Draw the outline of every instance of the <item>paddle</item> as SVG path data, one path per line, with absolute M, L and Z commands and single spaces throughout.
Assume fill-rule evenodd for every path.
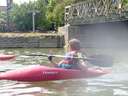
M 96 66 L 105 67 L 111 67 L 113 64 L 113 58 L 111 56 L 107 55 L 91 55 L 93 56 L 85 57 L 70 57 L 68 58 L 73 58 L 86 60 L 90 63 Z M 64 58 L 68 56 L 59 55 L 55 55 L 43 54 L 31 54 L 26 56 L 43 56 L 50 57 L 51 60 L 53 56 L 54 57 Z

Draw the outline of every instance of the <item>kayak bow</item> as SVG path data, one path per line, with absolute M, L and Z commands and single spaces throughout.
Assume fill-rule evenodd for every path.
M 15 58 L 15 55 L 12 55 L 0 54 L 0 60 L 3 61 L 13 59 Z

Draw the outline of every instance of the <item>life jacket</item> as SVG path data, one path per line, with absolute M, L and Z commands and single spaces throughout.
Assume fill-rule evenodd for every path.
M 79 66 L 79 59 L 75 58 L 72 57 L 78 57 L 78 54 L 77 53 L 79 52 L 75 51 L 70 51 L 72 52 L 68 52 L 65 56 L 64 60 L 63 61 L 63 65 L 67 66 L 68 65 L 72 66 L 70 67 L 73 68 L 78 68 Z

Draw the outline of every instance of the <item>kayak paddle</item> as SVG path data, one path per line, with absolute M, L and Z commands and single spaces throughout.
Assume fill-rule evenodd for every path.
M 111 56 L 105 55 L 91 55 L 93 56 L 85 57 L 68 57 L 70 58 L 74 58 L 79 59 L 86 60 L 90 63 L 96 66 L 105 67 L 111 67 L 113 64 L 113 58 Z M 32 54 L 28 55 L 25 56 L 43 56 L 50 57 L 52 60 L 52 57 L 65 58 L 66 57 L 67 59 L 67 56 L 60 55 L 56 55 L 42 54 Z

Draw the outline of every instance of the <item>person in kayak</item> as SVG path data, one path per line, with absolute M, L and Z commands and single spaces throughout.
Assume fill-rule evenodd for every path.
M 52 56 L 49 56 L 48 58 L 51 62 L 51 63 L 55 64 L 55 66 L 60 68 L 71 69 L 83 69 L 84 68 L 85 69 L 87 67 L 85 61 L 83 60 L 77 59 L 83 57 L 82 52 L 81 54 L 81 50 L 80 41 L 77 39 L 71 39 L 69 42 L 68 47 L 67 45 L 68 49 L 69 52 L 67 52 L 64 59 L 57 64 L 56 65 L 52 60 Z

